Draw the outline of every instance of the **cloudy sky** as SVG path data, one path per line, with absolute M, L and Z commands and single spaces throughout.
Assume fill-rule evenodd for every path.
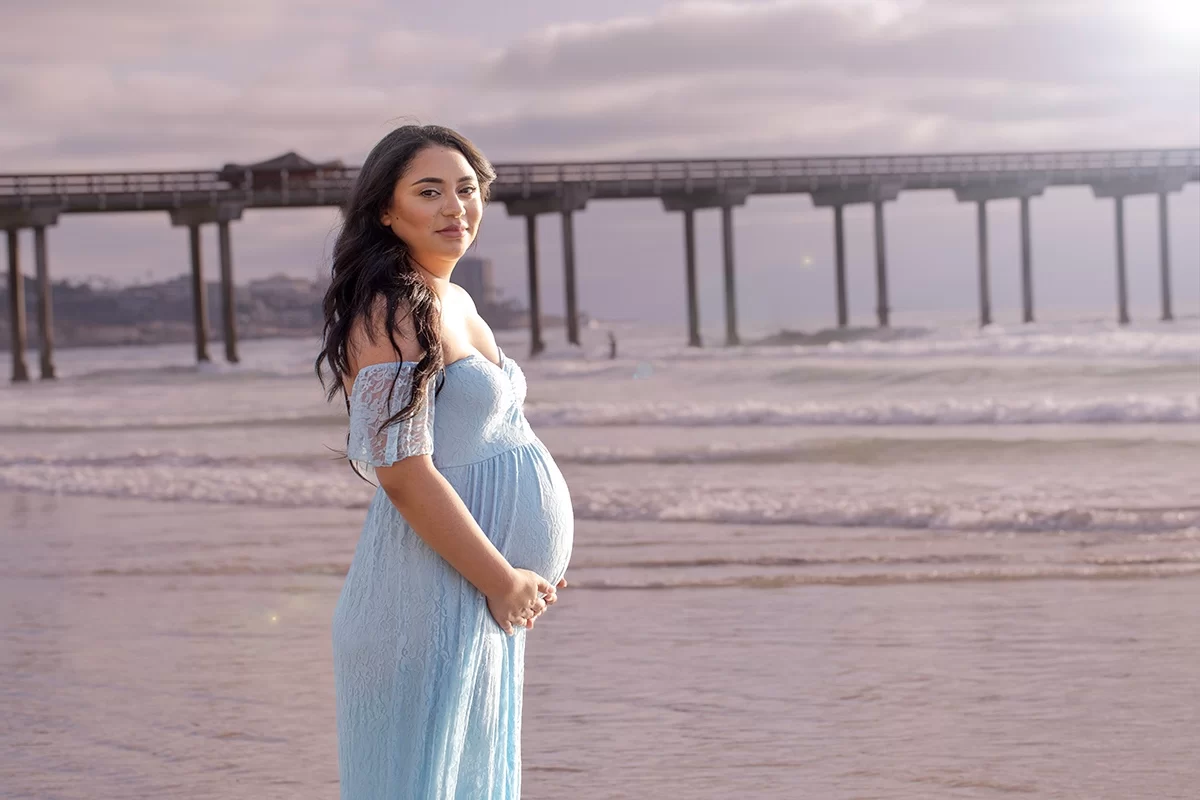
M 1189 0 L 793 0 L 782 2 L 595 2 L 450 0 L 418 4 L 372 0 L 49 0 L 6 7 L 0 43 L 0 173 L 213 167 L 295 150 L 310 158 L 357 162 L 388 129 L 407 120 L 451 125 L 472 139 L 495 161 L 1167 147 L 1200 147 L 1200 10 Z M 600 201 L 576 217 L 581 307 L 598 316 L 679 322 L 684 316 L 681 220 L 654 202 Z M 798 196 L 752 199 L 736 212 L 739 306 L 747 324 L 816 326 L 833 318 L 832 215 Z M 888 207 L 888 243 L 895 318 L 915 321 L 925 311 L 975 313 L 975 210 L 945 193 L 911 193 Z M 1112 202 L 1094 200 L 1088 190 L 1053 189 L 1033 203 L 1038 306 L 1106 312 L 1113 308 Z M 166 277 L 187 270 L 186 234 L 158 214 L 65 218 L 49 239 L 54 277 L 104 276 L 122 283 Z M 280 272 L 311 277 L 325 267 L 337 218 L 333 210 L 249 212 L 235 228 L 235 268 L 240 281 Z M 1200 188 L 1172 196 L 1172 247 L 1179 313 L 1200 313 Z M 1137 197 L 1128 203 L 1131 292 L 1134 306 L 1153 310 L 1158 290 L 1154 199 Z M 991 211 L 994 302 L 1001 322 L 1015 320 L 1019 299 L 1016 203 L 1000 202 Z M 496 204 L 485 219 L 477 253 L 493 258 L 504 293 L 525 300 L 523 225 Z M 864 325 L 874 318 L 873 258 L 869 208 L 855 207 L 847 215 L 852 316 Z M 698 218 L 703 321 L 707 329 L 721 326 L 719 219 L 709 211 Z M 558 220 L 540 220 L 544 309 L 563 309 Z M 215 274 L 215 241 L 206 241 L 210 275 Z

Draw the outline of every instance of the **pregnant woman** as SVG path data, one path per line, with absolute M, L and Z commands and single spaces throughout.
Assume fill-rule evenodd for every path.
M 463 136 L 440 126 L 403 126 L 382 139 L 368 156 L 346 202 L 324 306 L 324 342 L 315 366 L 324 386 L 323 363 L 333 375 L 327 396 L 344 395 L 349 416 L 348 457 L 355 469 L 373 473 L 378 482 L 332 621 L 340 784 L 342 800 L 516 800 L 520 795 L 524 637 L 562 588 L 573 541 L 573 513 L 567 486 L 552 458 L 523 415 L 526 381 L 517 363 L 502 352 L 466 290 L 449 281 L 453 270 L 476 236 L 494 172 L 485 157 Z

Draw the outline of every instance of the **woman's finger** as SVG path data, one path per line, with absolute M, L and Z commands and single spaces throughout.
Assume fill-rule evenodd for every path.
M 567 581 L 564 576 L 559 582 L 558 581 L 557 588 L 563 588 L 569 585 Z

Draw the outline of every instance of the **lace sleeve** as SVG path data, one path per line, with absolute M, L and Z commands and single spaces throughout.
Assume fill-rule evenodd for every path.
M 381 428 L 384 422 L 406 406 L 411 395 L 413 363 L 405 362 L 401 364 L 381 364 L 363 368 L 356 377 L 349 403 L 349 441 L 346 456 L 362 469 L 390 465 L 409 456 L 433 453 L 433 421 L 434 417 L 432 381 L 427 382 L 425 396 L 411 417 Z

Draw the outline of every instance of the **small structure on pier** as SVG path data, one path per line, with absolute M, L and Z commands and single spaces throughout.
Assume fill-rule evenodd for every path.
M 312 162 L 291 150 L 279 156 L 263 161 L 248 165 L 228 163 L 217 173 L 219 179 L 226 182 L 232 187 L 280 190 L 285 183 L 293 183 L 297 186 L 302 186 L 320 179 L 324 171 L 343 171 L 345 166 L 339 159 L 321 163 Z

